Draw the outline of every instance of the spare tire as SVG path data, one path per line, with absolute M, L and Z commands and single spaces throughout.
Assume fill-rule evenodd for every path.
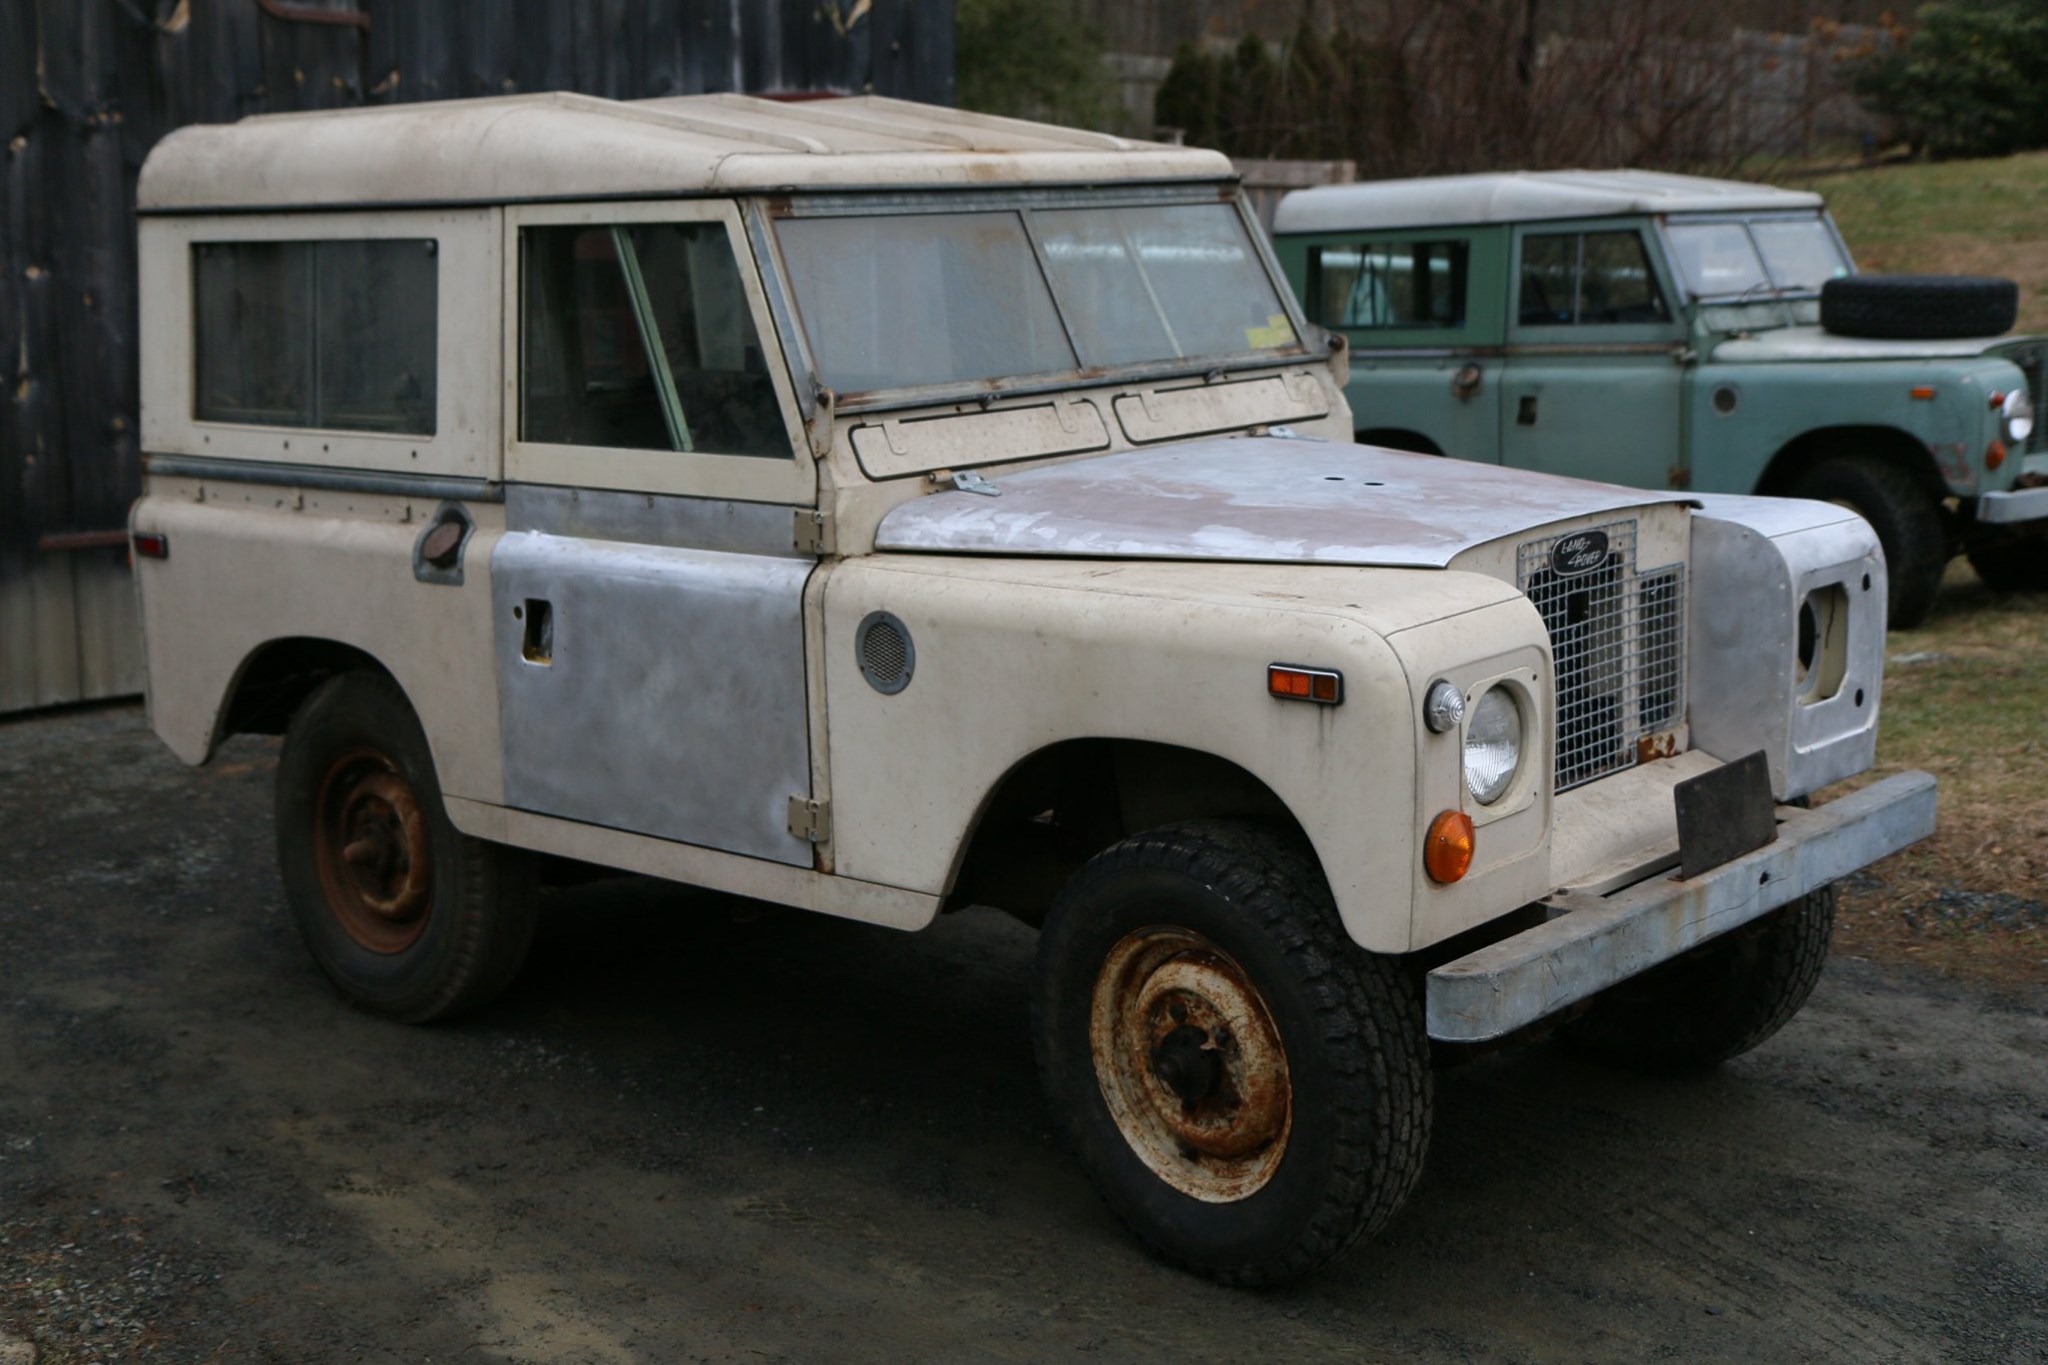
M 2012 280 L 1994 277 L 1911 275 L 1852 275 L 1826 281 L 1821 291 L 1821 323 L 1827 331 L 1846 336 L 1885 339 L 1943 339 L 1993 336 L 2005 333 L 2015 325 L 2019 290 Z

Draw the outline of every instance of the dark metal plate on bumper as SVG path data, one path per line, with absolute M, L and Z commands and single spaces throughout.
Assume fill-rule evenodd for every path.
M 1760 750 L 1744 758 L 1677 784 L 1673 790 L 1679 840 L 1681 878 L 1689 879 L 1771 843 L 1778 833 L 1766 755 Z

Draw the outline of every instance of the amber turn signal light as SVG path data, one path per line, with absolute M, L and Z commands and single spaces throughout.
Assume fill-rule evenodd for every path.
M 1291 665 L 1271 664 L 1268 670 L 1269 694 L 1277 699 L 1307 701 L 1327 705 L 1338 705 L 1343 699 L 1342 673 L 1332 670 L 1315 669 Z
M 1425 868 L 1430 878 L 1442 885 L 1459 881 L 1469 870 L 1475 851 L 1475 832 L 1472 820 L 1462 811 L 1448 810 L 1441 813 L 1431 822 L 1426 837 L 1424 855 Z
M 1985 463 L 1987 470 L 1995 470 L 2001 467 L 2007 457 L 2008 451 L 2003 442 L 1994 439 L 1986 449 Z

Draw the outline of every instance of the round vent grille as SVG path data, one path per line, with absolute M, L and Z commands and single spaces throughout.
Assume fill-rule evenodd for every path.
M 909 632 L 902 622 L 891 613 L 876 611 L 862 619 L 856 635 L 855 647 L 860 669 L 867 682 L 879 692 L 892 695 L 901 691 L 910 683 L 915 667 L 915 651 Z

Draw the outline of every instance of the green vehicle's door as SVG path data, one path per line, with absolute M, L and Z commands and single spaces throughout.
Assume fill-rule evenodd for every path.
M 1405 448 L 1429 448 L 1456 457 L 1491 462 L 1499 460 L 1499 395 L 1507 234 L 1505 228 L 1438 228 L 1391 233 L 1323 234 L 1279 239 L 1278 252 L 1311 320 L 1345 335 L 1351 347 L 1351 377 L 1346 392 L 1360 439 Z
M 1503 464 L 1647 488 L 1670 488 L 1684 466 L 1679 448 L 1685 331 L 1672 291 L 1642 227 L 1632 220 L 1516 229 L 1514 249 L 1515 268 L 1500 423 Z

